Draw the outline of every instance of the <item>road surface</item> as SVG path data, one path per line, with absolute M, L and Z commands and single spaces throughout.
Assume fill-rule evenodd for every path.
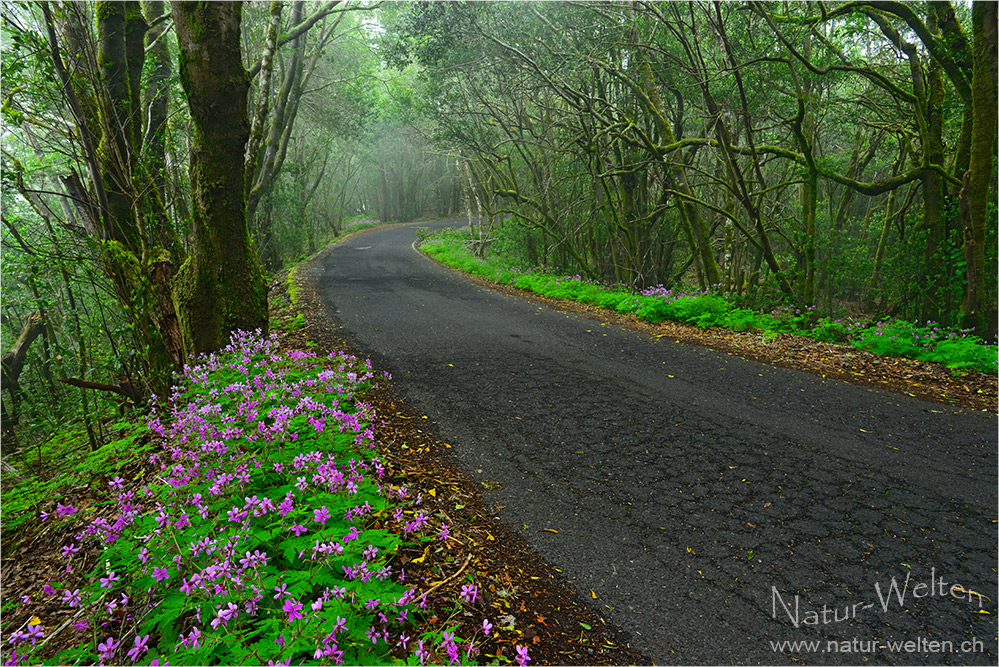
M 416 227 L 457 225 L 437 222 L 386 228 L 340 244 L 312 266 L 327 312 L 355 344 L 393 377 L 396 390 L 429 417 L 472 479 L 501 484 L 484 494 L 503 522 L 519 531 L 603 616 L 630 634 L 632 646 L 659 664 L 996 664 L 997 534 L 997 424 L 995 416 L 921 401 L 650 336 L 480 286 L 415 252 Z

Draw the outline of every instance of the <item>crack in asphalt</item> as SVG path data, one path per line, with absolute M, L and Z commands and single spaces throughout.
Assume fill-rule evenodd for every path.
M 415 225 L 390 227 L 338 245 L 309 266 L 330 317 L 364 353 L 392 374 L 396 390 L 430 418 L 471 478 L 499 482 L 499 488 L 482 492 L 504 522 L 517 531 L 526 526 L 526 538 L 601 614 L 630 633 L 632 646 L 659 663 L 996 664 L 996 581 L 997 425 L 995 416 L 963 409 L 937 415 L 928 403 L 606 325 L 475 284 L 414 252 Z M 887 650 L 886 641 L 922 639 L 953 643 L 949 652 L 924 643 L 917 652 Z M 775 650 L 774 641 L 821 640 L 815 649 Z M 904 601 L 885 597 L 893 579 L 900 588 L 909 576 Z M 937 585 L 941 580 L 987 599 Z M 437 229 L 460 222 L 421 223 Z

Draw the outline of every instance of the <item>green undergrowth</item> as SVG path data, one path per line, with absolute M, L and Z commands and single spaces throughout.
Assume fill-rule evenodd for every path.
M 0 525 L 5 538 L 16 539 L 22 526 L 36 520 L 43 508 L 54 498 L 63 496 L 73 490 L 104 487 L 108 480 L 122 473 L 124 467 L 138 456 L 147 455 L 154 447 L 144 436 L 148 431 L 144 425 L 126 418 L 100 427 L 103 444 L 92 450 L 88 435 L 82 425 L 67 427 L 22 453 L 15 473 L 5 473 L 2 480 L 3 498 Z
M 576 301 L 634 316 L 649 322 L 671 321 L 702 327 L 722 327 L 737 331 L 757 331 L 770 338 L 782 332 L 802 335 L 828 342 L 842 343 L 881 356 L 894 356 L 941 363 L 956 372 L 971 370 L 992 373 L 997 371 L 997 348 L 963 332 L 945 328 L 932 323 L 920 324 L 893 319 L 867 321 L 821 317 L 813 310 L 786 306 L 766 313 L 739 307 L 726 297 L 706 291 L 678 291 L 656 287 L 641 291 L 619 286 L 607 286 L 576 276 L 558 275 L 539 270 L 525 270 L 505 264 L 497 258 L 477 258 L 470 249 L 470 233 L 466 230 L 446 229 L 431 233 L 419 229 L 422 250 L 442 264 L 501 283 L 527 290 L 546 297 Z
M 407 580 L 395 557 L 402 545 L 433 542 L 430 511 L 404 489 L 385 479 L 386 470 L 374 448 L 373 410 L 357 398 L 377 380 L 369 362 L 341 353 L 280 352 L 275 338 L 240 332 L 227 349 L 184 369 L 165 405 L 119 439 L 82 459 L 103 491 L 98 502 L 73 500 L 70 486 L 39 487 L 20 498 L 20 516 L 69 529 L 59 557 L 64 561 L 44 586 L 4 610 L 5 664 L 247 664 L 458 664 L 475 661 L 477 637 L 455 638 L 455 626 L 425 620 L 428 599 Z M 55 623 L 49 612 L 62 606 L 78 612 L 59 645 L 70 645 L 50 660 L 39 660 L 32 654 Z M 119 474 L 118 462 L 133 461 L 141 439 L 158 443 L 143 459 L 157 470 L 153 476 L 129 479 Z M 455 602 L 458 612 L 469 616 L 479 593 L 470 583 Z M 79 560 L 96 549 L 101 553 L 94 570 L 82 571 L 94 558 Z M 51 446 L 70 447 L 80 439 L 77 434 Z M 529 660 L 526 648 L 518 647 L 520 665 Z M 8 519 L 8 493 L 4 491 L 4 521 Z

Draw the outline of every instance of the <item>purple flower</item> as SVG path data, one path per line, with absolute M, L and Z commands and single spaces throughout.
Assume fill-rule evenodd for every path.
M 98 644 L 99 655 L 100 661 L 105 661 L 109 660 L 113 657 L 114 649 L 121 643 L 117 641 L 112 637 L 108 637 L 106 641 Z
M 484 634 L 489 635 L 493 626 L 488 619 L 484 619 L 482 625 L 482 630 Z
M 136 636 L 134 640 L 134 647 L 127 652 L 128 657 L 132 662 L 136 662 L 142 654 L 148 651 L 146 644 L 149 638 L 148 634 L 142 637 Z
M 517 663 L 520 667 L 525 667 L 526 665 L 531 659 L 528 654 L 528 648 L 516 645 L 517 655 L 515 659 Z
M 75 543 L 71 543 L 62 548 L 62 556 L 68 558 L 79 551 L 79 547 L 76 546 Z
M 42 638 L 44 635 L 40 624 L 33 625 L 27 625 L 27 635 L 33 646 L 37 640 Z
M 303 608 L 303 604 L 297 601 L 297 599 L 292 598 L 287 598 L 282 608 L 282 610 L 288 614 L 288 622 L 293 622 L 294 620 L 304 618 L 304 617 L 301 613 L 301 609 Z
M 194 626 L 186 638 L 182 635 L 178 636 L 183 646 L 190 648 L 197 649 L 200 645 L 200 639 L 202 634 L 198 627 Z
M 159 582 L 163 581 L 170 578 L 167 568 L 154 567 L 152 572 L 152 576 Z
M 211 626 L 216 629 L 220 624 L 223 627 L 227 627 L 227 623 L 238 615 L 238 606 L 232 603 L 228 603 L 226 608 L 220 608 L 217 613 L 217 617 L 211 621 Z
M 67 590 L 63 592 L 62 601 L 68 604 L 71 608 L 78 606 L 81 602 L 81 597 L 80 590 L 78 589 L 72 591 Z
M 112 588 L 115 583 L 121 579 L 117 576 L 115 572 L 110 572 L 107 577 L 102 577 L 100 580 L 100 588 Z
M 314 520 L 320 523 L 325 527 L 325 523 L 331 516 L 326 506 L 323 506 L 322 508 L 314 511 Z
M 477 598 L 477 587 L 473 585 L 469 584 L 467 585 L 463 585 L 460 593 L 461 597 L 465 599 L 468 603 L 474 603 Z

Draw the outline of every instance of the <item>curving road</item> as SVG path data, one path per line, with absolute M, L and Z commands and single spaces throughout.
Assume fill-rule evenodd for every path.
M 630 633 L 632 646 L 659 664 L 997 664 L 997 422 L 994 415 L 964 411 L 781 368 L 608 325 L 480 286 L 432 262 L 412 249 L 417 224 L 375 231 L 338 245 L 311 267 L 330 317 L 379 367 L 391 372 L 397 391 L 431 418 L 472 479 L 500 482 L 499 489 L 483 492 L 502 520 L 514 527 L 608 619 Z M 818 641 L 792 647 L 783 641 Z M 420 223 L 431 228 L 461 223 Z

